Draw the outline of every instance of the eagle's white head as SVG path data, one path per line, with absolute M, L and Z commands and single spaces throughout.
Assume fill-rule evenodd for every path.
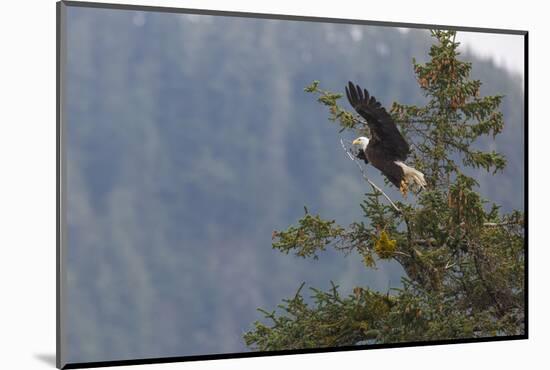
M 364 152 L 369 142 L 369 139 L 366 137 L 357 137 L 352 143 L 352 145 L 358 145 Z

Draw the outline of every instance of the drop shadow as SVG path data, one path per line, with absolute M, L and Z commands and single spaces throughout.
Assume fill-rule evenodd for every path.
M 50 366 L 55 367 L 56 365 L 56 355 L 54 354 L 49 353 L 45 354 L 35 354 L 34 357 Z

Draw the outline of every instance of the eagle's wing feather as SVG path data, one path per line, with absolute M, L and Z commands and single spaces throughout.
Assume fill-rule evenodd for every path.
M 375 145 L 383 150 L 386 156 L 394 160 L 405 160 L 409 152 L 409 146 L 397 128 L 392 118 L 376 99 L 374 96 L 370 96 L 366 89 L 361 89 L 359 85 L 355 85 L 351 81 L 346 88 L 346 93 L 348 100 L 352 106 L 366 121 L 370 129 L 372 138 L 368 145 Z

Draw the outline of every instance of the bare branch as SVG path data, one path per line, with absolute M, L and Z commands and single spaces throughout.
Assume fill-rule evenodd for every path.
M 451 264 L 450 261 L 448 261 L 445 266 L 446 271 L 447 270 L 455 266 L 456 264 L 456 262 Z
M 404 252 L 399 251 L 395 251 L 392 253 L 397 254 L 407 257 L 411 258 L 411 255 Z
M 415 244 L 431 246 L 437 242 L 435 238 L 431 238 L 427 239 L 417 239 L 411 241 Z
M 512 220 L 514 221 L 509 221 L 500 223 L 486 222 L 482 225 L 484 226 L 491 227 L 496 227 L 514 225 L 521 225 L 521 223 L 516 220 Z
M 501 227 L 515 225 L 519 225 L 523 224 L 519 221 L 517 220 L 510 220 L 512 221 L 507 221 L 499 223 L 489 222 L 485 222 L 484 221 L 483 226 L 488 227 Z M 465 226 L 465 222 L 463 221 L 458 225 L 461 227 Z
M 381 193 L 387 199 L 394 209 L 400 213 L 402 213 L 401 209 L 395 205 L 395 204 L 387 194 L 367 177 L 366 172 L 359 162 L 356 159 L 351 153 L 344 143 L 342 138 L 340 140 L 341 144 L 344 150 L 350 159 L 351 160 L 357 165 L 360 170 L 363 177 L 373 188 L 374 189 Z

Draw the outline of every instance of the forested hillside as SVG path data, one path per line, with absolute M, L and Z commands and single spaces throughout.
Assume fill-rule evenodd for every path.
M 69 361 L 73 362 L 234 352 L 247 350 L 241 336 L 259 316 L 254 308 L 276 306 L 281 297 L 290 296 L 301 282 L 326 289 L 332 279 L 345 290 L 358 283 L 383 291 L 398 284 L 402 272 L 395 263 L 380 264 L 377 272 L 367 271 L 359 261 L 329 252 L 316 261 L 294 260 L 271 249 L 272 231 L 285 228 L 303 215 L 304 207 L 345 224 L 361 215 L 360 199 L 368 189 L 354 166 L 348 161 L 324 112 L 303 90 L 313 80 L 321 80 L 326 89 L 341 92 L 349 79 L 369 88 L 388 108 L 394 100 L 406 104 L 420 104 L 424 101 L 412 71 L 412 57 L 425 61 L 430 42 L 428 31 L 414 30 L 404 33 L 394 28 L 136 12 L 77 8 L 69 8 L 66 118 L 68 171 L 68 256 L 67 333 Z M 523 209 L 523 94 L 519 78 L 469 55 L 462 57 L 473 62 L 472 77 L 483 80 L 482 94 L 506 94 L 502 104 L 505 128 L 495 142 L 488 139 L 484 145 L 502 152 L 509 161 L 505 171 L 494 176 L 480 172 L 476 177 L 484 194 L 507 209 Z M 370 177 L 381 186 L 384 180 L 371 168 Z M 394 188 L 387 193 L 399 197 Z

